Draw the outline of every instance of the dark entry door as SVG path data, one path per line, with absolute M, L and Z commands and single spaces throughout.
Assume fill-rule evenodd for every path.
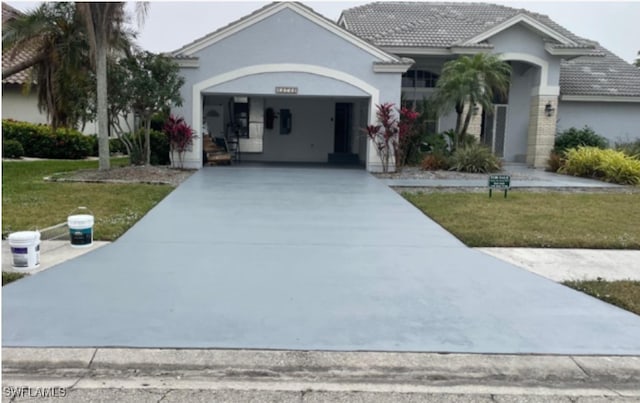
M 351 153 L 351 133 L 353 110 L 353 103 L 336 103 L 335 108 L 334 135 L 334 153 Z

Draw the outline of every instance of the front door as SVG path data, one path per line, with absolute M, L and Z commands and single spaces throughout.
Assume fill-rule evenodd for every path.
M 335 109 L 334 132 L 334 153 L 351 153 L 351 133 L 353 110 L 353 103 L 336 103 Z
M 205 114 L 206 122 L 206 128 L 209 134 L 214 137 L 224 137 L 224 109 L 222 105 L 207 105 Z

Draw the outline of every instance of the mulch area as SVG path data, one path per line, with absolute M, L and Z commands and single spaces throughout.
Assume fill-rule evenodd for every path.
M 101 171 L 96 169 L 88 170 L 80 170 L 69 173 L 61 173 L 44 179 L 46 180 L 60 182 L 129 183 L 164 184 L 176 187 L 193 174 L 196 170 L 191 170 L 177 169 L 164 166 L 128 166 L 122 167 L 112 168 L 106 171 Z

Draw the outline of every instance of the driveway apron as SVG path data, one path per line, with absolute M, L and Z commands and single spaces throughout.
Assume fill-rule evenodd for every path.
M 116 242 L 36 275 L 3 287 L 3 346 L 78 347 L 241 348 L 321 350 L 369 350 L 496 353 L 597 354 L 640 354 L 640 317 L 468 248 L 372 175 L 360 170 L 318 168 L 248 167 L 202 168 L 173 192 Z

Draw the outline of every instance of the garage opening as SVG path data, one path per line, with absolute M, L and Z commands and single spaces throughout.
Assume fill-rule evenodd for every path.
M 354 98 L 217 94 L 204 94 L 203 99 L 203 158 L 206 165 L 248 162 L 280 162 L 317 163 L 365 166 L 366 156 L 366 139 L 361 129 L 365 127 L 368 116 L 369 98 Z

